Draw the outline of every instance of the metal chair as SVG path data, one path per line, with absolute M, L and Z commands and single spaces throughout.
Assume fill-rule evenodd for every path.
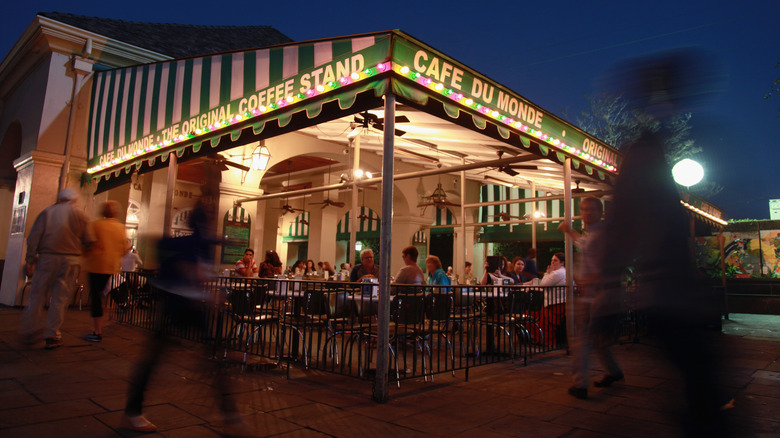
M 274 314 L 263 310 L 268 301 L 266 287 L 259 287 L 249 290 L 228 290 L 228 304 L 226 311 L 228 319 L 231 323 L 226 340 L 225 351 L 226 358 L 230 340 L 235 340 L 243 346 L 243 362 L 245 365 L 249 346 L 264 339 L 260 334 L 260 330 L 267 326 L 272 327 L 278 323 L 278 317 Z M 242 340 L 246 335 L 246 342 Z

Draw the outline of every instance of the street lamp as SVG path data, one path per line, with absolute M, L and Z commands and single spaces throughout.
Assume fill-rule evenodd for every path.
M 675 182 L 683 186 L 688 187 L 692 186 L 698 183 L 703 179 L 704 173 L 703 167 L 696 161 L 686 158 L 674 165 L 672 172 Z
M 271 157 L 270 153 L 267 148 L 263 145 L 256 147 L 252 154 L 252 169 L 256 171 L 262 171 L 266 170 L 268 164 Z

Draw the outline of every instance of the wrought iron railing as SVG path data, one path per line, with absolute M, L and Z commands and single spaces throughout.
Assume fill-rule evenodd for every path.
M 156 316 L 158 291 L 147 273 L 126 272 L 113 278 L 111 293 L 113 312 L 118 321 L 149 329 L 161 328 L 171 335 L 195 341 L 213 344 L 215 354 L 224 357 L 239 351 L 244 362 L 253 357 L 265 358 L 266 362 L 288 366 L 292 364 L 349 376 L 372 379 L 375 371 L 378 333 L 378 288 L 376 284 L 327 281 L 217 277 L 204 283 L 202 301 L 206 315 L 206 331 L 183 330 L 169 324 L 159 328 Z M 491 285 L 415 286 L 391 285 L 389 340 L 391 381 L 415 378 L 432 378 L 436 374 L 466 370 L 473 367 L 509 360 L 526 362 L 531 355 L 566 348 L 565 287 Z M 634 327 L 629 325 L 624 336 L 635 336 Z

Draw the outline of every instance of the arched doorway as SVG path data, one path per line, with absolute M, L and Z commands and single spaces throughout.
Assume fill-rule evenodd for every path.
M 454 256 L 453 252 L 454 242 L 454 218 L 452 212 L 447 208 L 435 208 L 435 216 L 433 226 L 430 231 L 430 240 L 429 253 L 438 256 L 445 270 L 450 266 L 453 266 Z

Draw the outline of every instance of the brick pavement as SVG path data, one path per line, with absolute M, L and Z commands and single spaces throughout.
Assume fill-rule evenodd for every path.
M 293 368 L 290 379 L 279 369 L 243 371 L 238 367 L 231 369 L 235 397 L 245 422 L 255 429 L 257 436 L 296 437 L 363 437 L 370 436 L 587 437 L 616 436 L 657 438 L 683 436 L 678 420 L 684 407 L 682 383 L 652 339 L 642 339 L 640 343 L 616 346 L 616 353 L 626 372 L 626 382 L 607 389 L 591 388 L 589 400 L 576 400 L 566 393 L 570 380 L 567 357 L 561 352 L 533 356 L 526 368 L 519 364 L 503 363 L 471 369 L 468 382 L 463 372 L 435 376 L 435 382 L 405 381 L 400 389 L 391 386 L 391 400 L 385 404 L 372 403 L 370 382 Z M 21 310 L 0 306 L 0 437 L 106 437 L 139 435 L 118 428 L 128 381 L 136 356 L 143 350 L 148 331 L 108 322 L 103 343 L 94 344 L 80 339 L 91 330 L 88 311 L 69 310 L 63 329 L 65 346 L 52 351 L 43 350 L 43 343 L 31 347 L 23 346 L 16 336 Z M 780 316 L 734 315 L 724 323 L 724 333 L 716 335 L 724 346 L 718 362 L 724 364 L 727 388 L 736 398 L 736 407 L 727 412 L 738 437 L 780 437 Z M 157 372 L 147 395 L 145 415 L 160 427 L 155 436 L 178 437 L 219 437 L 222 422 L 207 372 L 200 368 L 202 349 L 184 341 L 174 346 Z

